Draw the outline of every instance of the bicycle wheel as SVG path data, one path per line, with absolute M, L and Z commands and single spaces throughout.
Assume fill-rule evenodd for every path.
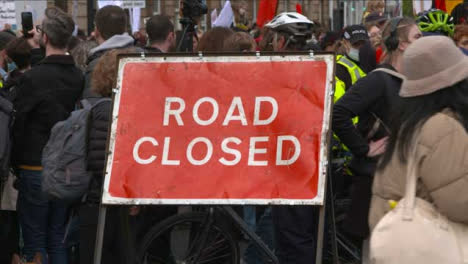
M 145 264 L 239 264 L 239 251 L 237 242 L 232 237 L 229 231 L 213 222 L 206 230 L 206 226 L 207 213 L 192 212 L 173 216 L 166 219 L 152 228 L 143 239 L 141 245 L 138 256 L 138 263 Z M 205 240 L 200 239 L 201 235 L 205 235 Z M 195 260 L 197 253 L 199 257 Z M 204 246 L 200 247 L 201 243 Z

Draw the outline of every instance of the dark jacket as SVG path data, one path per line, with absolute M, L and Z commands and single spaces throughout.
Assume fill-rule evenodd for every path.
M 10 73 L 8 78 L 3 87 L 0 91 L 0 95 L 5 98 L 12 102 L 13 102 L 15 97 L 16 97 L 17 91 L 17 86 L 21 83 L 22 79 L 23 73 L 17 69 L 16 69 L 11 72 Z
M 367 176 L 372 176 L 375 170 L 375 160 L 366 157 L 369 150 L 368 140 L 378 140 L 388 135 L 388 125 L 390 122 L 392 111 L 400 99 L 398 95 L 402 81 L 403 80 L 384 72 L 376 71 L 371 73 L 367 76 L 357 81 L 339 101 L 335 104 L 333 112 L 333 120 L 332 124 L 334 133 L 340 138 L 341 142 L 349 148 L 353 155 L 353 159 L 350 165 L 352 170 L 360 175 Z M 368 137 L 378 119 L 382 121 L 370 139 Z M 353 124 L 351 119 L 356 116 L 359 116 L 359 121 L 356 128 Z M 381 67 L 393 70 L 395 69 L 390 65 L 382 65 Z
M 145 47 L 144 50 L 147 53 L 163 53 L 159 48 L 153 47 L 147 46 L 149 47 Z
M 13 87 L 13 86 L 17 86 L 21 81 L 21 79 L 24 73 L 23 73 L 17 69 L 16 69 L 9 73 L 7 81 L 5 82 L 2 90 L 5 89 L 9 89 Z
M 372 178 L 376 169 L 377 159 L 366 157 L 369 150 L 368 140 L 374 141 L 389 135 L 388 123 L 390 123 L 391 115 L 400 99 L 398 95 L 401 85 L 402 79 L 381 71 L 374 71 L 365 77 L 357 81 L 334 106 L 332 126 L 334 132 L 340 139 L 352 152 L 353 156 L 349 167 L 353 173 L 353 187 L 351 191 L 351 203 L 347 217 L 343 225 L 347 233 L 352 235 L 356 238 L 365 239 L 369 234 L 369 230 L 368 219 L 371 195 Z M 356 128 L 353 124 L 351 119 L 356 116 L 360 117 Z M 389 65 L 385 65 L 384 68 L 395 70 Z
M 89 202 L 98 204 L 100 200 L 103 181 L 103 174 L 105 165 L 106 151 L 106 145 L 109 128 L 111 109 L 111 102 L 104 102 L 93 108 L 89 130 L 88 145 L 88 171 L 92 172 L 93 178 L 87 200 Z
M 45 50 L 42 48 L 34 48 L 36 49 L 31 49 L 31 66 L 33 67 L 39 64 L 45 57 Z
M 35 67 L 28 71 L 21 77 L 21 81 L 17 86 L 17 94 L 14 102 L 14 106 L 16 110 L 16 118 L 13 129 L 13 146 L 12 163 L 17 166 L 20 165 L 41 166 L 42 151 L 49 138 L 51 129 L 57 122 L 68 118 L 70 112 L 74 110 L 75 104 L 81 93 L 84 81 L 82 73 L 75 65 L 72 56 L 68 55 L 52 55 L 47 57 Z

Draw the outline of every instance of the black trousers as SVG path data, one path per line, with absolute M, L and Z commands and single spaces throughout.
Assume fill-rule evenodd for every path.
M 125 256 L 122 254 L 127 250 L 124 246 L 123 232 L 122 231 L 121 224 L 122 212 L 124 208 L 120 207 L 108 207 L 107 209 L 104 235 L 103 242 L 102 257 L 101 264 L 125 264 Z M 80 238 L 79 248 L 80 254 L 80 264 L 87 264 L 94 263 L 94 258 L 99 210 L 99 205 L 82 205 L 79 210 L 80 230 L 79 234 Z
M 19 254 L 19 226 L 18 219 L 16 211 L 0 211 L 0 264 L 11 264 L 11 258 L 14 253 Z
M 316 242 L 318 227 L 318 221 L 319 209 L 315 206 L 273 206 L 272 211 L 276 249 L 278 258 L 281 264 L 311 264 L 315 263 L 316 249 Z
M 150 206 L 140 207 L 140 213 L 136 216 L 128 216 L 128 206 L 108 206 L 107 211 L 103 242 L 102 257 L 101 264 L 129 264 L 134 263 L 135 256 L 141 240 L 151 228 L 162 220 L 177 213 L 177 206 Z M 93 263 L 98 221 L 99 209 L 98 205 L 82 205 L 79 212 L 80 224 L 80 264 L 86 264 Z M 169 250 L 160 248 L 157 250 L 162 251 L 166 254 Z
M 354 240 L 358 241 L 358 245 L 369 236 L 369 227 L 368 218 L 371 200 L 373 178 L 368 176 L 353 175 L 352 178 L 351 203 L 347 216 L 342 227 L 345 231 L 347 233 L 352 236 Z

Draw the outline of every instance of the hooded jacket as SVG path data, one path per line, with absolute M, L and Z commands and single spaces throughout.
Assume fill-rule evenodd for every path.
M 130 47 L 134 45 L 134 39 L 126 33 L 119 35 L 115 35 L 110 38 L 97 47 L 92 49 L 91 48 L 87 62 L 87 67 L 85 73 L 85 85 L 82 97 L 85 98 L 96 97 L 100 97 L 99 95 L 95 94 L 91 91 L 91 75 L 100 57 L 106 52 L 113 49 L 117 49 Z

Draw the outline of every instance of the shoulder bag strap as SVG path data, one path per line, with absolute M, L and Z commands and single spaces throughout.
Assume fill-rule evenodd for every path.
M 411 148 L 411 152 L 409 157 L 407 170 L 406 177 L 406 183 L 405 194 L 403 202 L 403 220 L 411 221 L 413 219 L 413 215 L 415 206 L 418 174 L 418 163 L 416 155 L 417 146 L 419 142 L 419 137 L 413 137 L 414 144 Z M 414 132 L 419 134 L 419 131 Z
M 375 72 L 384 72 L 388 74 L 396 77 L 401 79 L 405 79 L 406 77 L 400 73 L 397 72 L 393 70 L 385 68 L 378 68 L 372 71 Z

